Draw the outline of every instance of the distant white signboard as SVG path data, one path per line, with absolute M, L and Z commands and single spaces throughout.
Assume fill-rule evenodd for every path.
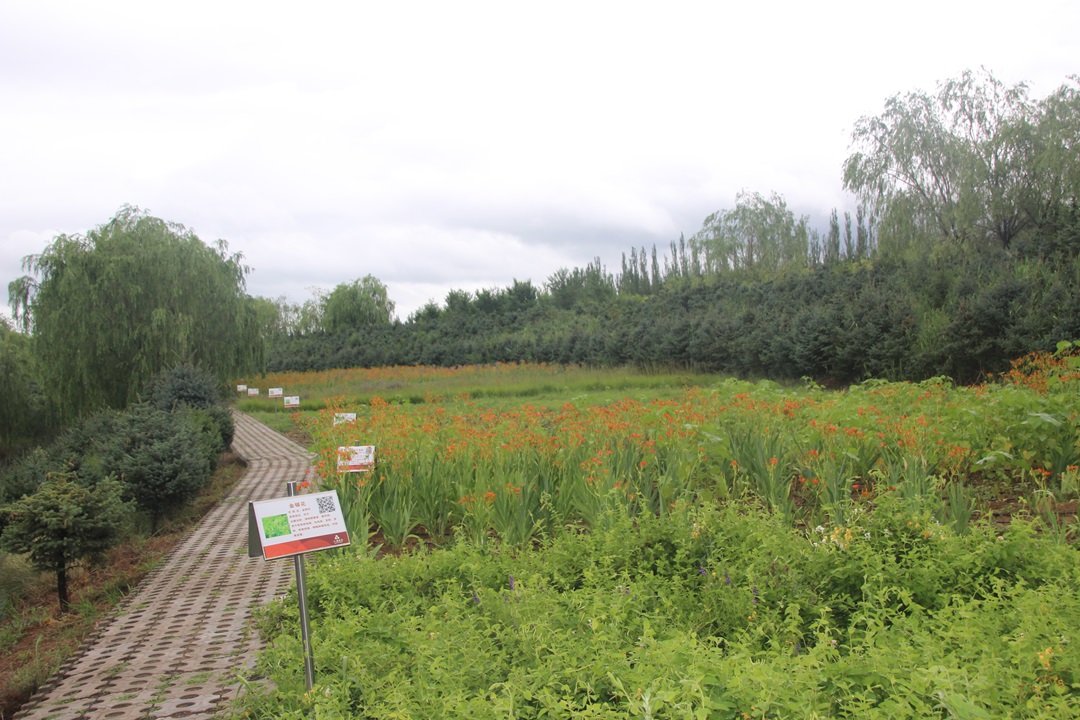
M 338 451 L 338 472 L 367 472 L 373 470 L 375 459 L 375 446 L 339 446 Z
M 300 396 L 285 396 L 284 399 L 284 408 L 292 408 L 299 407 L 300 403 Z
M 283 397 L 283 388 L 269 388 L 268 393 L 268 397 L 272 398 Z

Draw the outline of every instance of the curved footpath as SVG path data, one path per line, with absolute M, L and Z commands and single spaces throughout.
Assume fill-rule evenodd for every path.
M 247 557 L 247 502 L 287 496 L 286 481 L 303 479 L 312 459 L 303 447 L 243 414 L 233 413 L 237 425 L 232 449 L 248 462 L 247 470 L 232 491 L 125 601 L 116 615 L 105 622 L 14 717 L 18 720 L 144 720 L 166 718 L 210 718 L 229 704 L 240 688 L 236 675 L 251 668 L 261 644 L 249 621 L 250 609 L 283 594 L 293 580 L 293 563 L 286 560 L 267 561 Z

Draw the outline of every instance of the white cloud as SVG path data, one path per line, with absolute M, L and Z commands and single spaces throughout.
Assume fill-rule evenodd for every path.
M 255 269 L 248 289 L 259 295 L 304 300 L 313 286 L 328 288 L 371 272 L 387 282 L 402 317 L 449 290 L 504 286 L 516 278 L 540 284 L 560 266 L 582 265 L 597 254 L 612 268 L 631 246 L 659 245 L 696 231 L 707 214 L 732 205 L 739 190 L 784 194 L 790 206 L 824 220 L 830 208 L 851 202 L 840 189 L 840 168 L 856 118 L 880 111 L 885 99 L 985 65 L 1006 82 L 1029 81 L 1036 96 L 1047 94 L 1077 70 L 1079 5 L 1053 1 L 1026 4 L 913 2 L 888 9 L 855 2 L 742 4 L 691 2 L 655 4 L 546 2 L 278 3 L 192 1 L 183 3 L 81 2 L 6 3 L 0 11 L 0 133 L 11 140 L 0 145 L 0 283 L 18 276 L 21 256 L 40 251 L 55 232 L 84 232 L 129 203 L 190 227 L 206 240 L 225 238 Z

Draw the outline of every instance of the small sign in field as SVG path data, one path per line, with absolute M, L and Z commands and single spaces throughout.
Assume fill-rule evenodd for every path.
M 285 396 L 284 399 L 284 407 L 289 408 L 299 407 L 300 403 L 300 396 Z
M 268 397 L 273 398 L 283 397 L 283 388 L 269 388 L 268 393 Z
M 267 560 L 320 550 L 348 546 L 350 541 L 336 491 L 323 492 L 249 503 L 249 556 L 254 557 L 261 555 Z
M 248 396 L 258 396 L 260 391 L 259 392 L 259 388 L 248 388 L 247 391 Z
M 337 466 L 338 472 L 367 472 L 373 469 L 375 460 L 374 456 L 375 446 L 338 446 L 338 461 Z

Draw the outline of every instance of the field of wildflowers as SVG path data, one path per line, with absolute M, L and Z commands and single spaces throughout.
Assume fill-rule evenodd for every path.
M 451 397 L 429 394 L 417 404 L 390 403 L 375 395 L 364 404 L 326 396 L 322 410 L 295 415 L 319 454 L 314 481 L 322 490 L 337 489 L 355 522 L 354 533 L 379 533 L 382 542 L 398 549 L 413 537 L 438 544 L 454 527 L 476 539 L 521 545 L 568 527 L 595 527 L 616 511 L 632 517 L 644 513 L 661 516 L 681 505 L 738 498 L 777 512 L 793 526 L 812 527 L 827 521 L 840 525 L 853 510 L 891 491 L 917 497 L 938 520 L 962 531 L 972 519 L 998 510 L 1038 512 L 1075 501 L 1080 457 L 1077 405 L 1080 383 L 1063 365 L 1036 366 L 1030 357 L 1000 383 L 958 388 L 943 380 L 909 383 L 870 382 L 838 392 L 815 387 L 785 388 L 770 382 L 718 381 L 707 387 L 669 387 L 662 397 L 594 403 L 587 392 L 569 400 L 542 405 L 509 400 L 493 406 L 464 393 Z M 361 444 L 377 446 L 377 465 L 371 474 L 337 473 L 338 447 Z M 335 414 L 355 412 L 356 422 L 334 424 Z M 483 368 L 460 369 L 475 381 Z M 491 371 L 506 378 L 506 366 Z
M 1071 357 L 1040 356 L 1017 361 L 1013 372 L 987 385 L 957 388 L 942 378 L 919 383 L 870 382 L 841 391 L 726 380 L 684 389 L 676 380 L 649 396 L 580 392 L 540 403 L 533 394 L 484 403 L 464 390 L 453 396 L 428 393 L 418 404 L 325 397 L 323 410 L 295 414 L 320 455 L 309 481 L 320 490 L 338 489 L 357 546 L 315 558 L 310 580 L 321 681 L 316 693 L 304 695 L 295 613 L 288 602 L 270 608 L 262 621 L 274 643 L 262 661 L 278 690 L 245 700 L 245 713 L 259 717 L 476 717 L 1080 717 L 1080 562 L 1075 515 L 1080 444 L 1080 381 Z M 337 472 L 339 446 L 375 445 L 376 466 L 368 473 Z M 333 422 L 342 411 L 356 414 L 355 423 Z

